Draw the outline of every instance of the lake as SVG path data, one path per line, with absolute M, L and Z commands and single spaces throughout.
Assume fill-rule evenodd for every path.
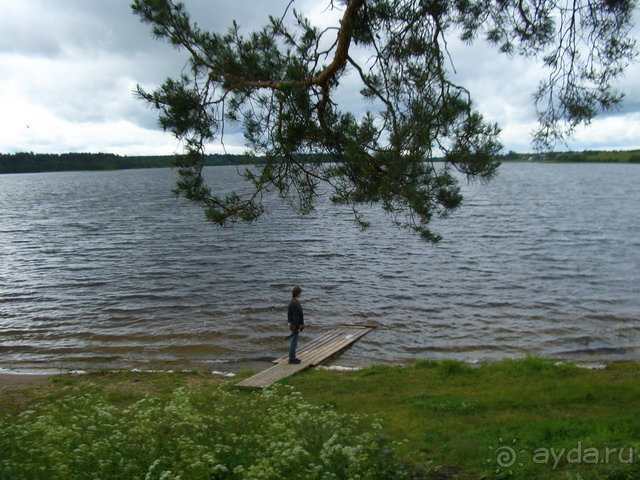
M 451 218 L 436 222 L 433 229 L 445 237 L 437 247 L 422 242 L 416 235 L 393 227 L 387 217 L 374 208 L 366 212 L 374 226 L 360 233 L 349 210 L 334 207 L 322 198 L 315 212 L 302 219 L 288 205 L 269 199 L 269 213 L 254 224 L 221 229 L 208 223 L 200 209 L 170 194 L 176 175 L 169 169 L 0 175 L 0 371 L 29 371 L 93 369 L 193 369 L 230 371 L 246 366 L 261 366 L 286 351 L 286 310 L 292 286 L 301 284 L 307 328 L 301 337 L 301 344 L 343 322 L 365 322 L 378 326 L 337 359 L 337 364 L 349 366 L 448 358 L 476 362 L 533 354 L 581 361 L 640 360 L 640 165 L 508 163 L 500 167 L 497 178 L 487 184 L 464 184 L 465 203 Z M 206 167 L 206 176 L 222 190 L 239 184 L 235 167 Z

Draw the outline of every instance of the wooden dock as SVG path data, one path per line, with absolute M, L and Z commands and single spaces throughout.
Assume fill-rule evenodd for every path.
M 265 388 L 282 379 L 292 375 L 297 372 L 317 365 L 326 360 L 333 355 L 345 349 L 375 327 L 368 325 L 360 325 L 350 324 L 341 326 L 298 348 L 297 357 L 301 360 L 301 364 L 288 364 L 288 357 L 284 357 L 274 360 L 275 365 L 235 385 L 238 387 Z

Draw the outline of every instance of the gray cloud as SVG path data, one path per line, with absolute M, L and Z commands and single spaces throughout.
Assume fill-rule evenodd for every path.
M 131 142 L 129 151 L 156 153 L 160 147 L 172 151 L 178 143 L 170 135 L 159 133 L 156 112 L 134 97 L 132 91 L 136 84 L 152 90 L 167 77 L 179 75 L 188 57 L 166 43 L 153 38 L 149 27 L 132 14 L 129 0 L 22 0 L 18 2 L 5 2 L 0 20 L 0 72 L 0 89 L 5 95 L 0 115 L 0 151 L 33 150 L 58 152 L 89 148 L 127 152 L 126 142 Z M 490 120 L 499 122 L 505 129 L 507 148 L 526 149 L 531 122 L 534 118 L 531 94 L 541 74 L 540 68 L 527 59 L 500 56 L 481 42 L 469 47 L 451 39 L 450 47 L 456 70 L 456 79 L 470 90 L 480 111 Z M 269 13 L 280 16 L 289 0 L 262 2 L 251 0 L 215 2 L 211 0 L 185 0 L 185 4 L 193 19 L 203 28 L 218 31 L 225 31 L 235 18 L 246 33 L 265 25 Z M 640 76 L 638 65 L 631 67 L 621 85 L 628 95 L 620 110 L 605 116 L 614 117 L 640 111 L 640 94 L 635 87 Z M 360 103 L 358 78 L 350 74 L 337 94 L 341 107 L 358 113 L 376 106 Z M 299 0 L 293 5 L 310 14 L 313 21 L 327 23 L 336 19 L 336 12 L 328 12 L 315 0 Z M 243 139 L 237 127 L 230 127 L 226 141 L 229 148 L 241 146 Z M 63 133 L 72 128 L 78 134 L 72 138 Z M 87 137 L 86 142 L 75 138 L 81 134 Z M 27 135 L 24 124 L 31 125 Z

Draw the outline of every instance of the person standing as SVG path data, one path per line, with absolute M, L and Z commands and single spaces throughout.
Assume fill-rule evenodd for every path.
M 298 286 L 295 286 L 292 291 L 292 298 L 288 307 L 288 321 L 291 334 L 289 337 L 289 364 L 298 364 L 302 361 L 296 357 L 296 352 L 299 334 L 304 328 L 304 319 L 303 310 L 299 300 L 303 290 Z

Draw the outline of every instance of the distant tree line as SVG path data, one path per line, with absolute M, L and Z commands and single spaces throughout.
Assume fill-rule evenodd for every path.
M 82 153 L 44 154 L 29 152 L 23 152 L 12 154 L 0 154 L 0 173 L 19 173 L 65 171 L 81 171 L 156 168 L 172 167 L 173 156 L 122 156 L 110 153 Z M 229 165 L 236 165 L 250 163 L 246 155 L 218 154 L 207 155 L 205 164 L 210 166 Z
M 612 151 L 585 150 L 581 152 L 570 151 L 566 152 L 523 153 L 518 153 L 511 151 L 501 157 L 501 161 L 512 161 L 555 162 L 560 163 L 564 162 L 571 163 L 640 163 L 640 150 Z
M 126 157 L 108 153 L 76 153 L 54 154 L 38 154 L 31 152 L 20 152 L 22 153 L 0 155 L 0 173 L 22 173 L 79 170 L 108 170 L 140 168 L 168 167 L 170 157 L 153 156 L 145 157 Z
M 39 172 L 72 171 L 115 170 L 126 169 L 163 168 L 174 166 L 172 162 L 174 156 L 122 156 L 110 153 L 82 153 L 44 154 L 29 152 L 23 152 L 12 154 L 0 154 L 0 174 L 7 173 L 32 173 Z M 640 149 L 631 151 L 594 151 L 572 152 L 518 153 L 512 151 L 499 157 L 501 161 L 568 162 L 597 162 L 640 163 Z M 254 162 L 261 163 L 261 158 L 250 158 L 244 155 L 228 154 L 208 154 L 205 161 L 205 166 L 240 165 Z M 314 161 L 328 162 L 332 159 L 325 155 L 301 154 L 298 159 L 305 162 Z

